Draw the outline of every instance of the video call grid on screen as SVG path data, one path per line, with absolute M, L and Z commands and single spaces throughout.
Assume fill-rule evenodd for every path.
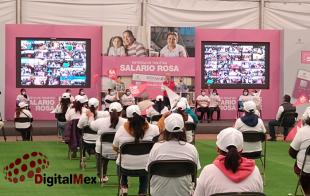
M 210 85 L 214 88 L 248 88 L 269 89 L 269 42 L 228 42 L 202 41 L 201 49 L 202 87 L 206 87 Z
M 63 38 L 59 39 L 43 38 L 17 38 L 16 42 L 17 50 L 16 60 L 17 64 L 17 68 L 16 87 L 25 87 L 38 88 L 42 87 L 46 88 L 51 87 L 51 88 L 76 87 L 76 88 L 83 87 L 90 87 L 90 39 Z

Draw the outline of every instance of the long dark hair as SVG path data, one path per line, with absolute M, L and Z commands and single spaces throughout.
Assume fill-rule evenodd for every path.
M 89 109 L 94 115 L 94 119 L 96 119 L 97 115 L 97 108 L 92 105 L 92 106 L 89 107 Z
M 187 141 L 185 131 L 181 132 L 170 132 L 166 130 L 165 129 L 163 137 L 164 141 L 166 141 L 175 140 L 179 142 L 180 144 L 185 145 Z
M 162 109 L 164 109 L 165 105 L 163 101 L 163 100 L 160 99 L 158 102 L 157 100 L 153 106 L 154 109 L 159 113 L 161 113 Z
M 224 165 L 227 170 L 231 170 L 234 173 L 236 173 L 240 165 L 241 156 L 239 152 L 238 152 L 236 147 L 232 145 L 227 147 L 228 152 L 227 153 L 221 150 L 221 154 L 225 156 Z
M 75 101 L 74 104 L 73 108 L 75 109 L 75 112 L 80 112 L 78 113 L 82 114 L 82 108 L 84 104 L 80 103 L 79 101 Z
M 147 123 L 143 117 L 136 113 L 133 113 L 133 117 L 132 118 L 128 118 L 129 126 L 130 130 L 134 131 L 133 132 L 133 135 L 135 139 L 135 143 L 138 143 L 140 139 L 144 138 L 145 130 L 147 127 Z
M 20 94 L 21 93 L 23 97 L 27 99 L 28 98 L 27 94 L 22 94 L 23 91 L 27 92 L 25 91 L 27 90 L 23 88 L 20 90 Z
M 109 127 L 110 128 L 111 128 L 115 129 L 119 121 L 119 118 L 121 114 L 121 112 L 117 112 L 114 108 L 111 113 L 110 111 L 110 123 L 111 123 Z
M 66 113 L 67 110 L 69 106 L 70 102 L 70 98 L 62 98 L 60 102 L 61 106 L 61 109 L 62 113 Z

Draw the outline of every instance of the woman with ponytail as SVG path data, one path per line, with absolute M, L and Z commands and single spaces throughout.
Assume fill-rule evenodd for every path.
M 212 164 L 205 166 L 201 173 L 199 178 L 197 184 L 194 196 L 208 196 L 216 193 L 235 192 L 263 192 L 263 182 L 260 173 L 258 169 L 255 165 L 255 161 L 241 157 L 241 153 L 243 148 L 243 137 L 241 132 L 233 128 L 226 128 L 220 132 L 217 136 L 217 140 L 216 144 L 218 149 L 219 154 Z
M 116 102 L 112 102 L 109 108 L 109 114 L 103 118 L 95 118 L 95 114 L 91 111 L 87 113 L 90 126 L 90 128 L 96 132 L 97 132 L 96 143 L 95 152 L 96 150 L 97 166 L 97 175 L 102 183 L 106 183 L 108 181 L 108 177 L 106 176 L 109 159 L 107 158 L 115 158 L 117 154 L 113 151 L 111 143 L 102 143 L 102 154 L 100 157 L 101 145 L 100 138 L 102 134 L 110 132 L 116 132 L 119 127 L 123 125 L 126 121 L 127 120 L 121 117 L 120 117 L 123 109 L 120 103 Z M 101 160 L 100 162 L 100 158 L 101 156 Z
M 134 142 L 138 143 L 141 141 L 152 141 L 154 137 L 159 136 L 159 130 L 156 125 L 148 124 L 146 120 L 141 116 L 141 111 L 137 105 L 130 105 L 126 110 L 126 115 L 128 118 L 128 122 L 127 122 L 117 130 L 113 143 L 113 148 L 117 153 L 121 145 L 128 142 Z M 148 159 L 148 155 L 126 155 L 126 159 L 122 159 L 122 167 L 129 170 L 135 170 L 138 168 L 145 168 Z M 143 176 L 139 176 L 139 195 L 146 195 L 147 191 L 147 175 Z M 121 193 L 126 194 L 128 190 L 128 181 L 127 176 L 123 175 L 121 177 Z M 119 166 L 119 156 L 116 162 Z
M 64 133 L 64 131 L 66 124 L 66 120 L 65 115 L 67 111 L 70 106 L 70 94 L 68 93 L 63 93 L 59 103 L 54 110 L 55 116 L 57 120 L 57 122 L 58 136 L 62 138 Z

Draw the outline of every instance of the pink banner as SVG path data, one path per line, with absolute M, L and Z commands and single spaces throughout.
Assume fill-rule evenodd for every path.
M 310 51 L 301 51 L 301 64 L 310 64 Z
M 91 39 L 91 60 L 90 64 L 91 69 L 90 88 L 84 88 L 88 97 L 97 97 L 99 94 L 98 78 L 101 71 L 101 55 L 102 31 L 101 27 L 89 26 L 41 25 L 6 25 L 6 52 L 5 56 L 6 70 L 5 68 L 6 81 L 5 108 L 6 120 L 13 120 L 16 106 L 16 96 L 20 93 L 20 89 L 16 88 L 16 76 L 17 78 L 16 69 L 16 37 L 31 38 L 68 38 Z M 30 98 L 30 108 L 35 120 L 55 120 L 54 115 L 50 113 L 58 103 L 59 96 L 65 91 L 65 88 L 26 88 L 28 94 Z M 72 94 L 75 95 L 78 93 L 78 88 L 72 89 Z
M 116 70 L 116 76 L 131 76 L 134 74 L 141 74 L 160 75 L 164 75 L 168 73 L 172 76 L 195 76 L 195 58 L 172 58 L 156 57 L 112 57 L 102 56 L 102 75 L 106 76 L 109 70 L 113 69 Z
M 195 92 L 197 96 L 200 92 L 201 86 L 201 41 L 216 41 L 239 42 L 270 42 L 270 72 L 269 70 L 270 78 L 270 84 L 269 89 L 262 89 L 261 96 L 263 100 L 263 106 L 262 117 L 265 119 L 274 119 L 276 115 L 279 106 L 280 74 L 280 38 L 280 30 L 255 30 L 233 29 L 205 29 L 198 28 L 196 31 L 196 56 Z M 220 89 L 218 91 L 221 97 L 224 97 L 224 100 L 222 100 L 221 107 L 223 110 L 221 114 L 222 119 L 232 119 L 236 118 L 236 112 L 238 98 L 242 93 L 242 89 Z

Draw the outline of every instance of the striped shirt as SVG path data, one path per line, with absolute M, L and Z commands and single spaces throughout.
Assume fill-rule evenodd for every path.
M 127 51 L 128 56 L 146 56 L 146 51 L 144 46 L 142 46 L 144 45 L 140 43 L 135 41 L 131 46 L 128 46 Z

